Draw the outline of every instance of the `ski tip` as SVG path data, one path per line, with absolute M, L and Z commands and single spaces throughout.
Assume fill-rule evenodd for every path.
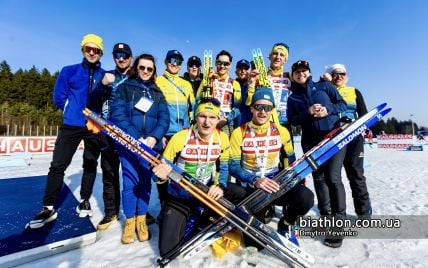
M 385 102 L 383 103 L 382 103 L 375 107 L 375 109 L 380 110 L 381 110 L 387 106 L 387 103 Z
M 382 117 L 389 113 L 392 109 L 393 108 L 388 108 L 386 109 L 381 111 L 380 113 L 382 116 Z

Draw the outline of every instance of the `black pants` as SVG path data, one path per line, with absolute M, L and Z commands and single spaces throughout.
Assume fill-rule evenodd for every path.
M 65 171 L 70 164 L 81 140 L 84 139 L 84 144 L 87 149 L 83 156 L 83 172 L 80 195 L 82 199 L 89 199 L 92 193 L 92 190 L 96 174 L 97 160 L 100 151 L 98 145 L 96 135 L 88 131 L 86 127 L 79 127 L 64 125 L 61 128 L 56 140 L 53 156 L 48 175 L 43 201 L 43 205 L 48 206 L 53 206 L 56 202 L 63 184 L 64 174 Z
M 364 138 L 360 135 L 359 137 L 352 141 L 347 145 L 346 152 L 344 160 L 344 167 L 349 181 L 352 194 L 355 211 L 357 215 L 371 215 L 371 207 L 369 195 L 367 188 L 366 181 L 364 174 Z
M 115 150 L 115 144 L 113 140 L 105 135 L 105 134 L 100 133 L 101 143 L 101 163 L 103 186 L 103 191 L 104 211 L 106 216 L 119 215 L 121 197 L 120 194 L 119 171 L 120 160 L 118 154 Z
M 341 171 L 346 151 L 345 147 L 331 158 L 312 173 L 314 182 L 314 185 L 318 201 L 318 207 L 321 215 L 337 215 L 346 216 L 346 196 L 344 186 L 341 177 Z
M 306 214 L 312 207 L 314 203 L 314 195 L 311 190 L 306 187 L 302 183 L 298 184 L 272 203 L 272 205 L 283 206 L 283 214 L 280 221 L 285 221 L 290 224 L 294 224 L 298 216 L 302 216 Z M 265 220 L 265 215 L 269 208 L 269 206 L 266 207 L 258 212 L 253 214 L 256 218 L 265 223 L 267 223 Z M 248 246 L 254 246 L 261 250 L 262 248 L 259 244 L 244 234 L 243 236 L 245 245 Z M 248 195 L 252 193 L 255 189 L 251 188 L 247 188 Z
M 169 196 L 165 204 L 162 221 L 160 222 L 159 247 L 160 255 L 165 256 L 170 251 L 184 242 L 185 228 L 190 217 L 195 213 L 198 206 L 200 206 L 200 202 L 195 199 L 187 200 L 179 199 Z M 245 192 L 244 188 L 232 183 L 229 183 L 227 188 L 224 193 L 224 197 L 235 204 L 244 197 Z M 211 217 L 208 215 L 204 215 L 202 218 Z M 199 219 L 199 223 L 205 219 Z M 214 214 L 209 213 L 208 214 L 212 215 Z
M 83 138 L 85 149 L 83 156 L 83 171 L 80 194 L 82 199 L 89 199 L 92 193 L 97 171 L 97 161 L 100 154 L 100 148 L 101 146 L 98 134 L 88 131 L 86 127 L 79 127 L 64 125 L 61 128 L 56 141 L 51 164 L 47 178 L 45 193 L 43 199 L 43 205 L 47 206 L 51 206 L 55 205 L 63 184 L 64 175 L 65 171 L 70 164 L 80 142 Z M 113 162 L 110 157 L 104 157 L 103 166 L 103 171 L 106 170 L 106 174 L 110 172 L 109 178 L 117 177 L 117 186 L 119 185 L 118 178 L 118 171 L 116 176 L 112 170 L 118 170 L 118 166 L 119 161 L 117 160 L 117 167 L 114 166 L 108 167 L 109 164 Z M 114 202 L 120 202 L 120 194 L 118 194 L 119 201 Z

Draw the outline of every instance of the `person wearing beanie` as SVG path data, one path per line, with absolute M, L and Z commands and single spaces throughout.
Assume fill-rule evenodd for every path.
M 155 60 L 153 56 L 149 54 L 140 54 L 135 60 L 129 73 L 129 78 L 118 86 L 115 98 L 111 108 L 111 121 L 120 128 L 125 130 L 132 137 L 139 140 L 160 154 L 163 147 L 162 139 L 169 127 L 170 117 L 165 97 L 155 83 L 156 77 L 156 69 Z M 139 241 L 142 242 L 150 239 L 150 235 L 147 216 L 151 192 L 151 180 L 155 178 L 152 175 L 151 167 L 147 162 L 143 161 L 127 149 L 121 147 L 117 149 L 120 159 L 122 170 L 122 205 L 125 218 L 126 218 L 124 226 L 121 240 L 123 244 L 134 243 L 136 234 Z
M 201 83 L 196 98 L 197 103 L 201 98 L 214 97 L 221 103 L 221 118 L 218 126 L 217 127 L 223 131 L 229 136 L 235 127 L 239 126 L 240 118 L 240 113 L 238 108 L 242 102 L 241 87 L 237 81 L 229 77 L 229 72 L 232 62 L 232 56 L 227 50 L 221 50 L 216 56 L 216 71 L 210 71 L 209 76 L 211 87 L 207 90 Z
M 203 74 L 201 73 L 201 69 L 202 63 L 200 58 L 196 56 L 190 56 L 187 62 L 187 72 L 185 72 L 182 78 L 191 83 L 193 91 L 194 96 L 196 97 L 196 94 L 199 87 L 203 79 Z
M 196 109 L 195 125 L 190 128 L 182 130 L 173 136 L 163 152 L 163 157 L 183 170 L 191 176 L 209 187 L 208 195 L 216 200 L 224 196 L 231 202 L 237 202 L 243 198 L 242 189 L 238 186 L 228 183 L 230 146 L 228 136 L 216 128 L 220 118 L 220 104 L 214 99 L 202 99 Z M 199 217 L 209 217 L 202 213 L 202 204 L 193 196 L 175 182 L 171 181 L 168 188 L 168 197 L 166 201 L 159 233 L 159 252 L 162 257 L 185 239 L 190 237 L 193 231 L 197 230 L 197 223 L 204 221 Z M 154 167 L 153 172 L 162 181 L 167 180 L 171 167 L 164 161 L 161 165 Z M 196 219 L 196 224 L 192 221 Z
M 270 193 L 276 192 L 280 189 L 278 183 L 272 179 L 280 170 L 285 168 L 290 164 L 295 161 L 295 156 L 290 134 L 286 128 L 277 123 L 270 121 L 275 105 L 275 100 L 271 88 L 263 87 L 257 90 L 252 97 L 250 110 L 252 114 L 252 119 L 233 131 L 230 141 L 231 147 L 230 174 L 237 179 L 246 190 L 247 195 L 251 194 L 255 189 L 262 189 Z M 289 234 L 289 227 L 295 223 L 298 215 L 303 215 L 307 213 L 313 205 L 314 194 L 302 184 L 297 185 L 283 196 L 274 201 L 274 205 L 283 206 L 283 214 L 278 224 L 278 231 L 283 234 L 287 233 L 296 244 L 297 242 L 293 232 Z M 266 217 L 269 206 L 254 215 L 265 223 L 271 220 Z M 246 236 L 244 236 L 246 246 L 250 245 L 259 247 L 254 241 Z
M 163 139 L 163 146 L 164 148 L 172 136 L 183 129 L 190 127 L 193 116 L 193 112 L 195 103 L 195 99 L 192 86 L 189 82 L 179 76 L 179 72 L 184 59 L 181 53 L 177 50 L 169 50 L 166 55 L 164 62 L 166 66 L 164 73 L 156 78 L 156 84 L 160 89 L 164 95 L 167 103 L 170 116 L 169 128 Z M 164 202 L 167 197 L 167 183 L 157 185 L 161 207 L 161 211 L 163 206 Z M 159 217 L 158 220 L 162 220 Z
M 372 213 L 372 209 L 370 199 L 364 174 L 364 137 L 360 135 L 360 136 L 349 143 L 346 147 L 346 153 L 344 161 L 344 167 L 349 181 L 352 194 L 355 212 L 359 216 L 370 216 Z M 351 86 L 347 86 L 348 76 L 347 70 L 343 64 L 335 64 L 326 68 L 326 72 L 323 77 L 334 85 L 347 104 L 347 110 L 340 115 L 342 116 L 354 120 L 362 116 L 367 113 L 367 108 L 361 91 L 356 88 Z
M 93 187 L 97 172 L 97 160 L 100 153 L 100 144 L 97 135 L 87 128 L 87 118 L 83 115 L 82 110 L 86 107 L 96 112 L 100 112 L 101 102 L 90 98 L 90 94 L 101 82 L 105 71 L 101 67 L 100 59 L 103 53 L 103 47 L 102 38 L 94 34 L 89 34 L 84 36 L 81 42 L 81 48 L 84 60 L 80 63 L 63 67 L 59 74 L 54 87 L 53 100 L 57 107 L 63 111 L 63 123 L 57 137 L 52 160 L 48 174 L 42 209 L 37 214 L 34 219 L 30 221 L 27 227 L 32 229 L 44 227 L 46 223 L 53 221 L 57 218 L 58 214 L 55 208 L 63 183 L 64 173 L 71 161 L 82 139 L 84 142 L 85 152 L 83 155 L 83 172 L 80 192 L 81 200 L 76 210 L 80 217 L 92 216 L 92 210 L 89 200 L 92 194 Z
M 102 55 L 104 51 L 103 42 L 102 38 L 94 34 L 88 34 L 84 36 L 81 42 L 81 48 L 83 52 L 85 48 L 88 44 L 92 44 L 94 45 L 99 49 L 100 49 L 99 53 L 96 53 Z
M 270 88 L 272 88 L 275 99 L 276 108 L 273 114 L 272 120 L 287 128 L 292 136 L 292 129 L 287 117 L 287 100 L 290 93 L 289 89 L 291 84 L 289 73 L 282 68 L 287 61 L 289 56 L 289 48 L 287 44 L 279 42 L 273 45 L 269 55 L 270 62 L 268 72 L 268 76 Z M 257 70 L 251 74 L 251 82 L 248 91 L 247 105 L 249 104 L 252 95 L 257 89 L 258 85 L 257 76 L 258 72 Z
M 322 140 L 328 132 L 340 126 L 340 114 L 346 110 L 346 103 L 338 92 L 336 88 L 329 83 L 324 81 L 316 83 L 311 80 L 309 61 L 299 60 L 292 65 L 292 73 L 291 94 L 288 99 L 288 109 L 287 114 L 289 122 L 295 126 L 301 126 L 302 130 L 301 139 L 301 144 L 304 154 L 308 151 Z M 345 155 L 346 150 L 341 150 L 316 170 L 312 174 L 318 202 L 318 208 L 321 216 L 333 216 L 338 220 L 343 220 L 346 216 L 346 200 L 344 187 L 341 176 L 341 169 Z M 326 236 L 324 244 L 331 247 L 340 247 L 342 243 L 342 237 L 338 236 Z

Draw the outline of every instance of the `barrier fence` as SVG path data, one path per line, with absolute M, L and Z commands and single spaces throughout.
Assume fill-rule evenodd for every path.
M 59 126 L 57 125 L 45 125 L 41 126 L 37 125 L 19 125 L 15 124 L 11 125 L 7 124 L 9 125 L 0 125 L 0 136 L 55 136 L 57 135 L 59 130 Z

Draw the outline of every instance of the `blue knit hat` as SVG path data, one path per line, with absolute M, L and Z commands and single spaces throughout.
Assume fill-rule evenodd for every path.
M 252 98 L 251 105 L 252 107 L 256 101 L 261 100 L 267 100 L 271 102 L 272 102 L 273 106 L 275 106 L 274 98 L 273 96 L 272 89 L 267 87 L 263 87 L 256 90 Z

